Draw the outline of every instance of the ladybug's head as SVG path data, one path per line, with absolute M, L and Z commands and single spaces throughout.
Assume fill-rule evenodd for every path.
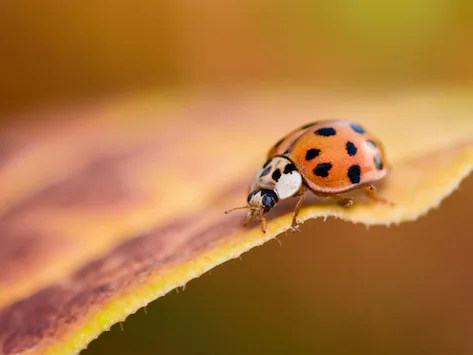
M 225 211 L 227 214 L 236 209 L 249 209 L 247 216 L 247 221 L 256 221 L 254 222 L 263 221 L 263 231 L 265 231 L 265 223 L 264 214 L 268 212 L 272 208 L 276 205 L 279 199 L 275 191 L 270 189 L 264 189 L 258 188 L 253 191 L 249 194 L 247 199 L 248 203 L 246 206 L 240 207 Z
M 250 207 L 250 212 L 252 211 L 259 212 L 261 209 L 265 214 L 272 208 L 276 205 L 279 199 L 275 191 L 270 189 L 262 189 L 258 188 L 250 193 L 247 198 L 248 204 L 249 209 Z

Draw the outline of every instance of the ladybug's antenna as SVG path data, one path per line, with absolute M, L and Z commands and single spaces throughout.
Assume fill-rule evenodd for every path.
M 235 210 L 242 209 L 246 209 L 250 207 L 247 205 L 244 206 L 240 207 L 236 207 L 225 211 L 225 214 L 229 214 L 231 212 Z

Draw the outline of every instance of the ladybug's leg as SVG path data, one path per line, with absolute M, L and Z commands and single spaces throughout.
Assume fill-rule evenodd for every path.
M 347 208 L 353 205 L 354 200 L 352 199 L 354 198 L 345 198 L 338 195 L 330 195 L 330 197 L 334 199 L 339 206 Z
M 265 217 L 263 213 L 263 209 L 262 211 L 261 209 L 259 215 L 260 213 L 261 225 L 261 231 L 262 229 L 263 233 L 266 233 L 267 229 L 267 222 Z
M 297 203 L 293 212 L 293 217 L 291 225 L 291 230 L 294 232 L 298 231 L 299 224 L 297 220 L 297 217 L 303 204 L 305 197 L 306 189 L 304 186 L 301 190 L 301 192 L 299 193 L 301 196 Z
M 394 203 L 390 201 L 383 198 L 377 196 L 376 193 L 376 188 L 372 185 L 367 185 L 361 188 L 366 192 L 367 197 L 374 201 L 378 202 L 385 203 L 392 205 L 394 205 Z
M 341 196 L 334 194 L 327 194 L 319 193 L 315 192 L 316 195 L 322 197 L 329 197 L 335 200 L 338 205 L 342 207 L 348 208 L 349 207 L 353 204 L 354 200 L 351 198 L 345 198 Z

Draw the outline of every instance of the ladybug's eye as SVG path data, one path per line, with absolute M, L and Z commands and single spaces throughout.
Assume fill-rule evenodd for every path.
M 263 196 L 262 202 L 263 206 L 272 208 L 273 207 L 275 206 L 275 202 L 273 198 L 269 195 L 267 194 Z
M 247 200 L 249 204 L 253 196 L 260 192 L 262 190 L 258 189 L 253 191 L 249 194 L 249 195 L 247 199 Z

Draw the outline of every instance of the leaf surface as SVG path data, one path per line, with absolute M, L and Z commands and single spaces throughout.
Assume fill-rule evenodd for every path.
M 356 203 L 351 209 L 344 209 L 324 200 L 309 197 L 300 216 L 301 220 L 330 216 L 370 225 L 399 223 L 416 219 L 438 205 L 471 172 L 473 165 L 473 105 L 470 91 L 446 90 L 439 92 L 411 92 L 371 95 L 326 95 L 315 92 L 274 92 L 203 96 L 168 96 L 160 94 L 118 101 L 87 110 L 47 113 L 51 120 L 32 127 L 10 126 L 0 136 L 0 183 L 3 191 L 0 200 L 0 268 L 0 354 L 29 353 L 76 354 L 101 333 L 148 303 L 216 266 L 275 237 L 288 229 L 295 200 L 280 204 L 269 216 L 268 233 L 264 235 L 257 226 L 241 227 L 243 212 L 225 215 L 224 210 L 245 203 L 248 183 L 272 144 L 292 129 L 309 122 L 327 118 L 344 118 L 359 122 L 383 142 L 392 166 L 392 173 L 378 188 L 381 196 L 396 202 L 395 206 L 374 204 L 355 192 Z

